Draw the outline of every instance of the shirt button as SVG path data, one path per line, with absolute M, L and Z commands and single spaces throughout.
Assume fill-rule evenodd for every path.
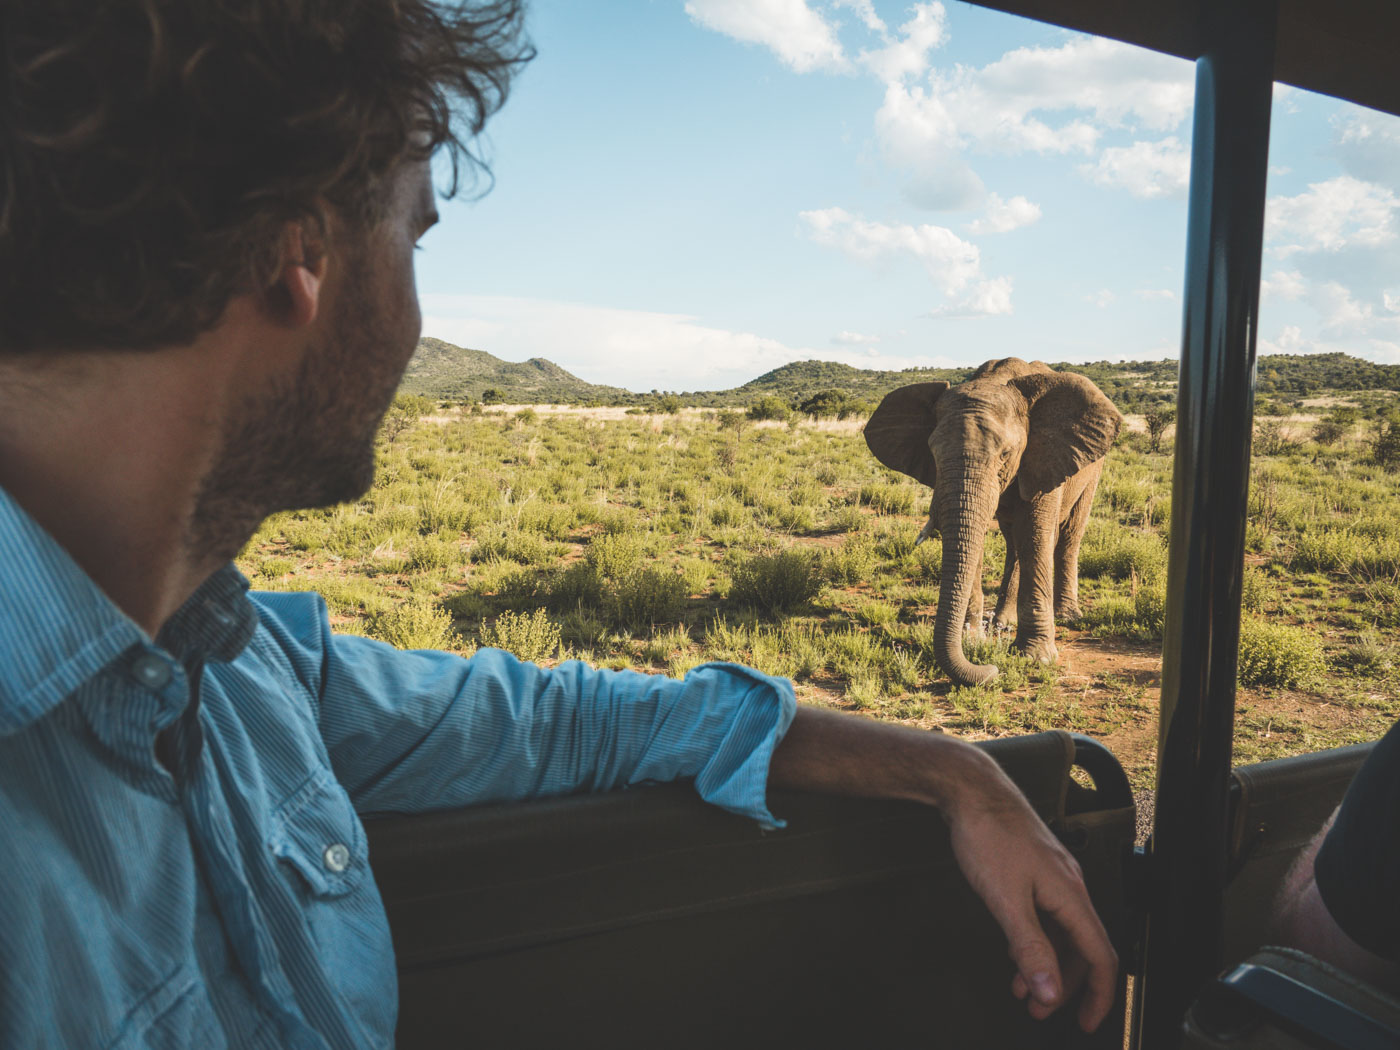
M 350 853 L 347 847 L 341 843 L 333 843 L 326 848 L 323 855 L 323 861 L 326 868 L 333 873 L 340 873 L 346 870 L 350 861 Z
M 153 690 L 159 690 L 171 681 L 172 672 L 167 663 L 153 654 L 147 654 L 136 660 L 131 666 L 131 672 L 134 678 L 141 684 Z

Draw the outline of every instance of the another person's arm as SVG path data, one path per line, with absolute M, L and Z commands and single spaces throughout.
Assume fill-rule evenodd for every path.
M 1380 741 L 1352 783 L 1343 802 L 1295 862 L 1284 882 L 1277 906 L 1276 938 L 1392 993 L 1400 993 L 1400 728 L 1398 724 Z
M 1030 807 L 1020 791 L 985 752 L 956 738 L 816 709 L 801 708 L 772 759 L 770 784 L 858 796 L 913 799 L 937 807 L 950 828 L 953 848 L 962 871 L 1002 927 L 1017 969 L 1012 992 L 1027 999 L 1032 1016 L 1045 1018 L 1083 987 L 1078 1019 L 1085 1031 L 1097 1028 L 1113 1003 L 1118 960 L 1088 897 L 1079 866 Z

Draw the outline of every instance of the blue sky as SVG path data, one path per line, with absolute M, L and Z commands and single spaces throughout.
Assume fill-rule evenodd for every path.
M 961 4 L 825 0 L 533 0 L 529 25 L 539 53 L 487 130 L 496 186 L 481 199 L 448 201 L 418 260 L 425 333 L 513 360 L 542 356 L 591 381 L 641 390 L 699 390 L 731 387 L 787 362 L 817 357 L 872 368 L 967 365 L 1007 355 L 1056 361 L 1160 359 L 1177 355 L 1194 69 L 1190 63 Z M 1400 120 L 1320 96 L 1279 88 L 1274 106 L 1260 351 L 1302 353 L 1340 350 L 1377 360 L 1400 362 Z

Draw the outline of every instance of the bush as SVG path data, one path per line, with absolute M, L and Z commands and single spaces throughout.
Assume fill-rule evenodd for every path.
M 591 540 L 587 550 L 586 559 L 601 579 L 616 581 L 629 576 L 639 569 L 645 552 L 645 545 L 641 536 L 635 532 L 622 531 L 597 535 Z
M 560 628 L 550 620 L 543 609 L 537 609 L 530 613 L 504 612 L 489 624 L 483 624 L 481 635 L 482 644 L 510 652 L 522 660 L 530 662 L 537 662 L 558 652 L 561 640 Z
M 861 487 L 858 494 L 858 503 L 870 506 L 878 515 L 911 514 L 914 508 L 914 493 L 906 486 L 901 484 L 871 483 Z
M 1305 688 L 1320 679 L 1325 670 L 1325 661 L 1320 644 L 1309 631 L 1293 626 L 1246 617 L 1242 620 L 1239 650 L 1238 678 L 1242 684 L 1294 688 Z
M 666 394 L 657 399 L 656 404 L 656 408 L 658 412 L 671 415 L 677 415 L 681 412 L 683 405 L 679 396 L 672 394 Z
M 611 611 L 618 624 L 634 631 L 661 623 L 673 623 L 680 619 L 687 597 L 687 589 L 683 578 L 678 574 L 655 569 L 647 569 L 632 574 L 617 583 L 611 598 Z
M 791 416 L 791 409 L 787 403 L 775 395 L 768 395 L 761 398 L 750 407 L 747 414 L 749 419 L 757 421 L 771 420 L 776 421 L 785 421 Z
M 1161 539 L 1154 534 L 1102 530 L 1086 535 L 1079 557 L 1079 571 L 1082 578 L 1106 577 L 1124 581 L 1135 575 L 1141 580 L 1154 580 L 1165 573 L 1167 550 Z
M 741 562 L 732 573 L 733 583 L 728 597 L 731 601 L 756 608 L 770 615 L 785 611 L 810 600 L 821 590 L 814 560 L 805 550 L 789 549 L 770 555 L 754 555 Z
M 1175 422 L 1175 407 L 1163 404 L 1148 409 L 1145 414 L 1145 421 L 1148 433 L 1151 452 L 1155 454 L 1160 451 L 1161 440 L 1167 428 Z
M 451 615 L 430 600 L 420 599 L 401 603 L 370 619 L 366 633 L 401 649 L 443 649 L 460 647 L 461 641 L 454 630 Z
M 1317 444 L 1330 446 L 1340 440 L 1346 433 L 1346 427 L 1333 419 L 1325 419 L 1316 423 L 1313 428 L 1312 438 Z
M 585 561 L 580 561 L 552 574 L 545 587 L 547 604 L 551 609 L 562 612 L 580 609 L 597 609 L 601 603 L 603 592 L 603 583 L 594 566 Z
M 824 568 L 829 579 L 835 584 L 854 585 L 868 580 L 874 571 L 878 558 L 872 542 L 858 534 L 846 536 L 840 545 L 827 552 L 824 562 Z

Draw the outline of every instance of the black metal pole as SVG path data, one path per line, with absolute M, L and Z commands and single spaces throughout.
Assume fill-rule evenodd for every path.
M 1202 54 L 1197 63 L 1184 304 L 1154 830 L 1146 850 L 1148 909 L 1143 946 L 1144 972 L 1136 980 L 1132 1047 L 1149 1050 L 1180 1046 L 1182 1016 L 1199 989 L 1221 966 L 1222 900 L 1227 868 L 1227 788 L 1231 762 L 1241 587 L 1252 423 L 1255 353 L 1276 19 L 1276 0 L 1211 0 L 1203 6 Z

